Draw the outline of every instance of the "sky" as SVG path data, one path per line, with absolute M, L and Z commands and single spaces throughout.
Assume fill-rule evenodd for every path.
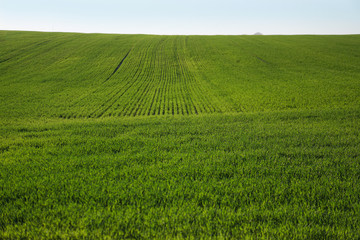
M 232 35 L 253 34 L 257 32 L 268 34 L 360 34 L 360 0 L 116 0 L 0 0 L 0 30 L 19 30 L 61 32 L 106 33 L 184 35 Z

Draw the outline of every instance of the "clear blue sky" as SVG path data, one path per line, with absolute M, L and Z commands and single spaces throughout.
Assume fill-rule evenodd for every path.
M 26 30 L 72 32 L 127 33 L 162 34 L 252 34 L 259 31 L 265 34 L 360 34 L 360 0 L 117 0 L 0 0 L 0 30 Z

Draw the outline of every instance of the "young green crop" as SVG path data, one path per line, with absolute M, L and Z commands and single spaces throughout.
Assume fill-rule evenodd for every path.
M 5 117 L 34 116 L 70 118 L 93 118 L 114 116 L 185 115 L 221 112 L 252 112 L 294 109 L 313 109 L 359 107 L 359 88 L 360 68 L 358 62 L 360 36 L 161 36 L 139 35 L 99 35 L 40 33 L 0 32 L 2 41 L 0 65 L 1 77 L 1 116 Z
M 359 125 L 360 111 L 329 110 L 325 111 L 296 111 L 276 113 L 190 116 L 186 117 L 153 117 L 60 120 L 48 119 L 30 122 L 22 121 L 1 127 L 0 180 L 1 191 L 0 204 L 0 238 L 153 238 L 220 238 L 231 239 L 248 238 L 355 239 L 359 237 L 360 209 L 359 200 L 360 188 Z
M 0 239 L 56 239 L 60 238 L 119 239 L 127 238 L 164 239 L 269 239 L 356 239 L 360 237 L 360 150 L 360 81 L 359 48 L 360 36 L 172 36 L 45 33 L 0 31 Z

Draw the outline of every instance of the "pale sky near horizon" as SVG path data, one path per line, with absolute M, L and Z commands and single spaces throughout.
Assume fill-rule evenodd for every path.
M 20 30 L 66 32 L 145 34 L 178 34 L 231 35 L 252 34 L 259 32 L 266 34 L 360 34 L 360 0 L 226 0 L 109 0 L 0 0 L 0 30 Z

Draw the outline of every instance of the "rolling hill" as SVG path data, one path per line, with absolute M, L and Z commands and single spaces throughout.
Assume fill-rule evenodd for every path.
M 328 36 L 169 36 L 89 34 L 0 31 L 0 239 L 87 239 L 259 239 L 356 239 L 360 237 L 360 73 L 360 35 Z
M 187 115 L 209 113 L 277 111 L 277 110 L 338 108 L 359 105 L 359 36 L 168 36 L 130 35 L 108 35 L 47 33 L 1 32 L 2 45 L 0 54 L 1 88 L 2 116 L 12 116 L 80 118 L 95 118 L 111 116 Z

